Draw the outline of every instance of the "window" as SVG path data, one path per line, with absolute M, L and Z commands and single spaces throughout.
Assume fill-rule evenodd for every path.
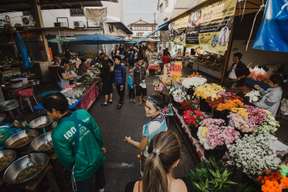
M 164 11 L 163 4 L 162 2 L 159 7 L 160 13 L 162 13 Z
M 81 8 L 71 8 L 70 11 L 70 16 L 84 16 L 84 10 Z
M 166 9 L 169 5 L 169 0 L 164 0 L 165 7 Z

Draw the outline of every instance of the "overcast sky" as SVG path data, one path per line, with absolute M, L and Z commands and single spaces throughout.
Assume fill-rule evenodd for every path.
M 123 18 L 125 23 L 127 25 L 140 19 L 141 18 L 149 22 L 153 22 L 154 20 L 154 13 L 156 12 L 157 6 L 157 0 L 123 0 L 124 2 Z

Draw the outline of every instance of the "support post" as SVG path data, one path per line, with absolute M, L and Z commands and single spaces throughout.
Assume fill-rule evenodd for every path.
M 45 54 L 45 58 L 46 56 L 45 60 L 51 61 L 53 59 L 51 58 L 50 57 L 49 50 L 48 41 L 45 35 L 45 33 L 42 29 L 43 28 L 44 28 L 43 18 L 42 16 L 40 4 L 39 0 L 33 0 L 34 8 L 35 23 L 37 28 L 38 27 L 41 28 L 41 31 L 40 38 L 43 43 Z

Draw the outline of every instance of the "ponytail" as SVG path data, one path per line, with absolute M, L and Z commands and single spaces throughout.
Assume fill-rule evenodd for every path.
M 145 163 L 145 168 L 143 178 L 143 192 L 168 192 L 168 185 L 167 174 L 164 168 L 160 159 L 161 158 L 161 154 L 153 152 L 146 160 Z
M 166 131 L 168 132 L 163 132 L 154 137 L 152 142 L 153 152 L 149 154 L 149 155 L 145 162 L 144 172 L 143 179 L 143 192 L 169 192 L 167 174 L 170 172 L 172 167 L 175 162 L 180 159 L 180 150 L 181 152 L 180 142 L 176 134 L 171 131 Z

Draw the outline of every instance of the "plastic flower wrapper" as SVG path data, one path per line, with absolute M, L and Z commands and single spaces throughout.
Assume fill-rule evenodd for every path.
M 181 103 L 187 99 L 190 99 L 190 96 L 188 95 L 187 94 L 183 87 L 182 87 L 178 85 L 174 86 L 171 88 L 169 93 L 173 96 L 174 101 L 178 103 Z
M 186 89 L 199 87 L 200 86 L 206 83 L 207 81 L 207 79 L 202 77 L 189 77 L 191 78 L 187 78 L 183 79 L 182 84 L 182 86 L 186 88 Z
M 286 176 L 287 178 L 288 174 L 288 165 L 284 164 L 280 165 L 280 166 L 279 170 L 282 176 Z
M 203 120 L 201 126 L 199 127 L 197 135 L 200 141 L 200 142 L 204 147 L 207 150 L 215 149 L 216 147 L 221 146 L 225 144 L 230 144 L 232 143 L 239 138 L 240 134 L 240 133 L 233 128 L 234 127 L 225 126 L 225 121 L 221 119 L 215 119 L 210 118 Z
M 153 83 L 153 88 L 155 92 L 163 92 L 165 87 L 163 83 L 159 80 L 154 80 Z
M 276 137 L 270 134 L 253 134 L 251 135 L 246 135 L 242 138 L 237 140 L 235 144 L 227 145 L 230 157 L 236 167 L 240 168 L 245 173 L 252 176 L 262 175 L 264 170 L 271 170 L 269 169 L 275 170 L 280 165 L 281 161 L 271 146 L 273 142 L 278 139 Z
M 249 102 L 252 103 L 254 103 L 260 100 L 261 95 L 259 91 L 257 90 L 253 90 L 251 91 L 244 96 L 249 98 Z
M 225 89 L 219 85 L 214 83 L 207 83 L 205 84 L 200 86 L 196 88 L 195 89 L 194 95 L 197 97 L 201 98 L 206 100 L 209 99 L 212 101 L 216 100 L 216 99 L 220 98 L 219 93 L 225 91 Z

